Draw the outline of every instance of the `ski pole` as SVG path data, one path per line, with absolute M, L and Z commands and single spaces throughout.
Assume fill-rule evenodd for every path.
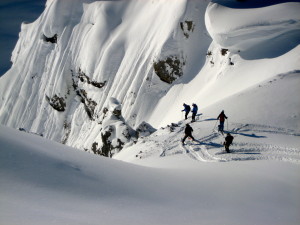
M 214 126 L 213 130 L 213 132 L 217 124 L 218 120 L 217 120 Z
M 228 118 L 227 121 L 227 131 L 229 131 L 228 124 Z

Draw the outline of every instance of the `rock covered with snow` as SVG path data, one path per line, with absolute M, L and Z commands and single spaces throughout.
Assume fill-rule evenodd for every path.
M 122 109 L 121 105 L 116 98 L 110 98 L 108 105 L 104 110 L 104 118 L 101 123 L 103 128 L 101 132 L 100 150 L 97 150 L 100 154 L 108 157 L 112 157 L 112 155 L 121 151 L 125 144 L 131 144 L 136 141 L 137 138 L 136 131 L 127 124 L 125 120 L 122 116 Z
M 148 136 L 156 131 L 156 129 L 154 128 L 149 124 L 144 121 L 136 128 L 137 136 L 140 137 L 144 137 Z

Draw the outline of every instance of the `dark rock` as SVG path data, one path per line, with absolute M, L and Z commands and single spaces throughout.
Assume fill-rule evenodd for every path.
M 137 128 L 136 130 L 137 136 L 138 138 L 143 137 L 144 137 L 148 136 L 156 131 L 156 129 L 154 128 L 149 124 L 143 121 Z
M 53 108 L 58 111 L 61 112 L 65 111 L 66 105 L 65 99 L 62 97 L 60 97 L 55 94 L 52 98 L 51 98 L 46 95 L 46 99 L 48 102 L 52 107 Z
M 222 56 L 225 56 L 229 50 L 227 49 L 221 49 L 221 52 Z
M 188 38 L 189 38 L 190 33 L 194 31 L 194 28 L 195 26 L 193 21 L 183 21 L 185 22 L 181 22 L 180 25 L 181 28 L 185 37 Z
M 171 56 L 163 60 L 161 60 L 153 64 L 155 72 L 160 79 L 165 82 L 170 84 L 183 75 L 182 66 L 183 68 L 184 62 L 182 62 L 175 56 Z
M 43 39 L 45 42 L 56 43 L 57 43 L 57 37 L 58 37 L 56 33 L 53 37 L 46 37 L 43 33 Z

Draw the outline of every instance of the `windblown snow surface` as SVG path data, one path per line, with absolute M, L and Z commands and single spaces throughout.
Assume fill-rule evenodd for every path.
M 300 3 L 292 2 L 260 7 L 243 7 L 243 2 L 233 1 L 165 1 L 159 0 L 147 1 L 98 2 L 86 1 L 83 12 L 63 1 L 58 6 L 54 0 L 48 2 L 44 13 L 34 25 L 23 25 L 21 36 L 14 52 L 14 64 L 11 70 L 0 79 L 1 108 L 0 143 L 0 224 L 6 225 L 117 224 L 124 225 L 147 224 L 169 225 L 223 224 L 230 225 L 253 224 L 266 225 L 299 224 L 300 218 L 300 103 L 299 99 L 300 87 Z M 81 105 L 69 97 L 72 106 L 63 116 L 46 105 L 44 91 L 65 90 L 64 85 L 69 85 L 66 73 L 77 63 L 96 80 L 115 71 L 117 77 L 109 81 L 111 90 L 105 90 L 105 96 L 91 87 L 86 90 L 104 106 L 111 96 L 121 101 L 124 119 L 133 126 L 144 120 L 158 130 L 149 136 L 138 138 L 136 143 L 130 142 L 111 159 L 78 150 L 87 145 L 98 135 L 100 125 L 95 121 L 89 121 Z M 168 56 L 175 48 L 186 60 L 183 69 L 184 74 L 171 85 L 163 84 L 148 65 L 158 55 Z M 43 26 L 45 34 L 61 33 L 73 39 L 68 43 L 62 43 L 58 46 L 37 42 L 32 51 L 26 45 L 33 46 L 30 39 L 33 29 L 48 23 L 42 20 L 51 20 L 52 27 Z M 216 131 L 218 115 L 223 109 L 228 118 L 225 124 L 225 133 L 230 132 L 234 137 L 231 153 L 225 153 L 223 145 L 224 136 Z M 78 149 L 57 143 L 62 135 L 60 130 L 55 132 L 65 119 L 71 121 L 73 130 L 66 144 L 78 147 Z M 195 123 L 183 119 L 182 102 L 189 104 L 196 103 L 199 107 L 199 114 Z M 179 35 L 180 28 L 173 30 L 178 21 L 187 21 L 196 20 L 194 31 Z M 192 125 L 196 141 L 187 140 L 185 145 L 180 145 L 186 122 Z M 76 16 L 84 14 L 81 21 L 77 16 L 66 19 L 71 8 Z M 89 36 L 86 32 L 93 22 L 96 27 Z M 143 26 L 132 22 L 143 17 Z M 108 22 L 110 13 L 120 16 Z M 29 132 L 16 131 L 17 127 L 25 127 Z M 84 44 L 91 49 L 83 51 L 79 46 Z M 87 43 L 98 43 L 99 49 L 93 45 Z M 101 25 L 94 21 L 104 21 Z M 32 74 L 34 67 L 37 73 Z M 141 36 L 135 35 L 137 30 Z M 84 89 L 87 84 L 81 84 Z

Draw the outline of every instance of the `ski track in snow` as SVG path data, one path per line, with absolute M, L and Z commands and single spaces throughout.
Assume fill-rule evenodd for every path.
M 196 146 L 200 145 L 198 146 L 200 147 L 195 147 L 195 144 L 187 144 L 188 147 L 186 149 L 187 154 L 193 159 L 205 162 L 222 162 L 227 161 L 219 157 L 216 157 L 212 155 L 208 152 L 206 147 L 203 145 L 197 144 Z
M 212 133 L 201 136 L 194 142 L 188 139 L 185 141 L 185 145 L 180 144 L 180 138 L 183 134 L 184 126 L 182 122 L 178 122 L 178 126 L 174 131 L 162 136 L 158 134 L 156 138 L 149 137 L 147 141 L 150 147 L 154 145 L 149 143 L 155 143 L 155 147 L 152 147 L 143 152 L 141 158 L 147 158 L 159 153 L 159 157 L 170 157 L 176 155 L 185 155 L 192 160 L 195 160 L 201 162 L 223 162 L 238 161 L 261 160 L 267 160 L 284 161 L 292 163 L 300 164 L 300 149 L 295 147 L 288 147 L 283 145 L 274 144 L 269 140 L 270 143 L 257 143 L 251 142 L 251 138 L 260 139 L 258 138 L 265 139 L 268 141 L 266 137 L 269 135 L 278 135 L 291 136 L 296 139 L 300 135 L 297 131 L 263 125 L 251 124 L 245 124 L 233 123 L 229 125 L 234 129 L 224 132 L 224 135 L 213 130 Z M 230 132 L 235 138 L 232 145 L 230 147 L 230 153 L 226 153 L 222 143 L 227 132 Z M 194 133 L 206 133 L 197 126 L 199 126 L 206 122 L 202 120 L 194 126 Z M 249 141 L 245 141 L 245 139 L 249 139 Z

